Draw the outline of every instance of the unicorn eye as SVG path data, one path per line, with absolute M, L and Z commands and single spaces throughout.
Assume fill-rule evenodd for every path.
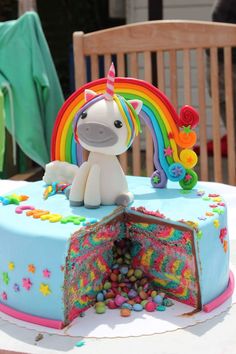
M 115 122 L 114 120 L 114 124 L 116 128 L 121 128 L 123 125 L 121 121 L 120 120 L 116 120 Z
M 81 119 L 85 119 L 87 116 L 87 112 L 83 112 L 80 117 Z

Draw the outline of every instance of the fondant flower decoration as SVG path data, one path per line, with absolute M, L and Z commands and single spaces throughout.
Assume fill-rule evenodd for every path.
M 15 269 L 15 266 L 14 262 L 9 262 L 8 265 L 8 269 L 12 271 Z
M 9 277 L 7 272 L 3 272 L 2 277 L 3 275 L 3 281 L 7 286 L 9 282 Z
M 47 296 L 51 294 L 51 291 L 48 284 L 41 283 L 40 285 L 40 289 L 39 289 L 41 293 L 45 296 Z
M 32 283 L 30 279 L 28 278 L 23 278 L 22 281 L 22 286 L 28 291 L 31 289 L 32 285 Z
M 47 270 L 49 269 L 44 269 L 43 271 L 43 275 L 45 278 L 49 278 L 51 275 L 51 271 Z
M 36 268 L 33 264 L 29 264 L 28 267 L 28 271 L 32 273 L 35 273 L 36 269 Z
M 15 292 L 19 292 L 20 291 L 20 287 L 16 282 L 13 287 L 13 289 Z
M 1 293 L 2 300 L 6 301 L 7 299 L 7 293 L 6 292 L 2 292 L 2 295 Z

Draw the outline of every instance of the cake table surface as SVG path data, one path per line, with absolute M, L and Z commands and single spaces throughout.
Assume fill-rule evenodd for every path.
M 131 350 L 135 353 L 142 353 L 146 351 L 151 354 L 158 353 L 182 353 L 199 353 L 206 353 L 210 354 L 225 353 L 236 354 L 236 340 L 234 326 L 232 325 L 236 320 L 236 307 L 234 304 L 230 309 L 202 323 L 174 331 L 151 335 L 125 338 L 98 338 L 100 339 L 63 336 L 52 334 L 43 333 L 34 329 L 27 329 L 8 322 L 0 318 L 0 350 L 16 351 L 26 353 L 78 353 L 76 352 L 85 353 L 125 353 Z M 217 183 L 201 182 L 199 187 L 217 191 L 225 200 L 228 207 L 228 228 L 230 237 L 231 253 L 231 262 L 236 270 L 236 229 L 234 220 L 236 213 L 236 187 L 226 185 Z M 0 195 L 6 194 L 14 189 L 25 185 L 28 182 L 17 182 L 6 180 L 0 180 Z

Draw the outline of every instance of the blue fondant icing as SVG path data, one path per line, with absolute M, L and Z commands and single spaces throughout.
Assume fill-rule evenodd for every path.
M 27 185 L 13 192 L 15 193 L 29 196 L 28 200 L 19 205 L 32 205 L 37 209 L 47 210 L 54 214 L 60 214 L 64 217 L 71 216 L 81 216 L 87 218 L 79 225 L 75 225 L 71 222 L 64 224 L 58 222 L 52 223 L 47 220 L 43 221 L 26 216 L 27 210 L 20 214 L 15 213 L 16 205 L 0 205 L 0 302 L 20 311 L 35 315 L 63 321 L 64 317 L 63 290 L 64 274 L 60 267 L 65 267 L 65 261 L 67 254 L 71 235 L 89 222 L 93 223 L 101 220 L 115 211 L 118 206 L 102 206 L 97 209 L 87 209 L 83 207 L 71 208 L 64 194 L 58 194 L 43 200 L 44 182 L 35 182 Z M 204 189 L 200 182 L 195 189 L 183 194 L 180 189 L 176 189 L 176 183 L 168 182 L 168 189 L 154 189 L 150 184 L 150 179 L 142 177 L 127 177 L 129 189 L 134 195 L 134 202 L 125 211 L 136 213 L 130 210 L 131 206 L 137 208 L 142 206 L 151 211 L 158 211 L 164 215 L 168 222 L 178 225 L 183 225 L 183 221 L 190 221 L 195 224 L 194 235 L 194 240 L 201 293 L 201 300 L 202 304 L 208 303 L 223 292 L 227 285 L 229 277 L 229 251 L 225 252 L 221 241 L 219 237 L 221 229 L 227 227 L 226 220 L 227 215 L 225 206 L 218 206 L 224 213 L 213 212 L 209 205 L 215 203 L 210 199 L 206 200 L 199 195 L 198 190 Z M 48 285 L 51 293 L 45 297 L 39 290 L 42 283 Z M 22 278 L 29 278 L 32 284 L 31 288 L 27 291 L 22 285 Z M 47 269 L 51 272 L 49 279 L 43 276 L 43 269 Z M 32 264 L 36 267 L 34 273 L 28 271 L 28 264 Z M 4 272 L 8 274 L 9 282 L 2 281 Z M 208 212 L 212 212 L 214 216 L 206 216 L 206 219 L 200 218 Z M 219 220 L 219 228 L 214 226 L 213 220 Z M 10 262 L 14 262 L 14 269 L 10 270 L 8 266 Z M 7 293 L 7 299 L 3 300 L 1 293 Z M 205 197 L 216 190 L 211 191 L 205 191 Z M 203 232 L 200 238 L 196 236 L 199 231 Z M 228 235 L 224 238 L 228 243 Z M 192 230 L 191 226 L 184 224 Z

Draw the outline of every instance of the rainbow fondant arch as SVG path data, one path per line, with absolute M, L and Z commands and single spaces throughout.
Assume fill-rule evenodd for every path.
M 152 176 L 152 184 L 156 187 L 165 187 L 167 180 L 178 181 L 183 189 L 192 189 L 197 182 L 197 174 L 191 169 L 197 164 L 197 156 L 192 148 L 196 141 L 196 133 L 192 130 L 198 123 L 198 114 L 191 106 L 184 106 L 181 110 L 179 116 L 167 97 L 157 88 L 145 81 L 132 78 L 122 78 L 118 77 L 115 79 L 114 92 L 118 95 L 122 96 L 126 99 L 140 99 L 143 103 L 143 107 L 138 116 L 145 121 L 151 132 L 154 145 L 154 163 L 156 170 Z M 51 149 L 51 160 L 58 160 L 80 165 L 82 162 L 82 148 L 75 140 L 73 136 L 73 122 L 76 114 L 84 104 L 84 89 L 90 89 L 98 93 L 104 93 L 106 89 L 107 78 L 103 78 L 87 83 L 70 96 L 64 104 L 59 112 L 53 131 Z

